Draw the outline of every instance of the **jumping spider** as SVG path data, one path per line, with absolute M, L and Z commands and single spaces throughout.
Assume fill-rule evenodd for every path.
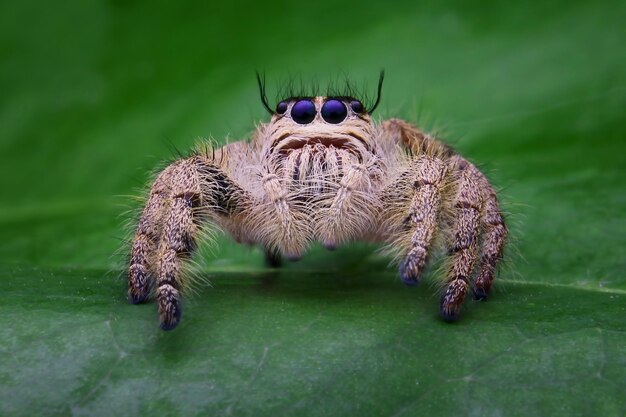
M 258 126 L 250 142 L 238 141 L 216 149 L 207 146 L 171 164 L 158 175 L 152 186 L 133 238 L 128 273 L 128 299 L 133 303 L 145 302 L 154 290 L 162 329 L 171 330 L 180 322 L 185 260 L 191 256 L 201 228 L 208 223 L 231 234 L 237 242 L 261 245 L 269 264 L 279 264 L 281 256 L 295 260 L 303 255 L 314 241 L 330 249 L 359 239 L 385 243 L 399 262 L 399 276 L 406 285 L 417 284 L 434 241 L 442 242 L 448 254 L 439 309 L 445 321 L 456 321 L 467 292 L 471 288 L 476 299 L 485 299 L 494 279 L 496 265 L 502 254 L 507 232 L 494 189 L 479 170 L 449 147 L 405 121 L 394 118 L 377 124 L 370 116 L 379 103 L 383 77 L 381 73 L 376 102 L 369 110 L 357 99 L 347 96 L 292 97 L 279 102 L 274 111 L 268 105 L 263 81 L 257 75 L 263 105 L 271 114 L 271 121 Z

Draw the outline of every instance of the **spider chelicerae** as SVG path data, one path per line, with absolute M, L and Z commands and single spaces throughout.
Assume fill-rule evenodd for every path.
M 268 104 L 263 79 L 257 75 L 263 105 L 271 114 L 271 121 L 258 125 L 250 141 L 238 141 L 216 149 L 208 145 L 201 146 L 187 157 L 176 161 L 160 172 L 152 185 L 133 237 L 128 272 L 128 296 L 131 303 L 141 303 L 154 296 L 157 302 L 161 329 L 168 330 L 175 328 L 182 317 L 181 294 L 185 287 L 185 264 L 193 252 L 202 229 L 208 225 L 228 232 L 238 242 L 262 246 L 269 265 L 278 266 L 282 258 L 299 259 L 315 241 L 330 249 L 357 240 L 381 242 L 397 260 L 401 280 L 408 285 L 417 285 L 433 246 L 444 246 L 446 255 L 444 271 L 438 278 L 441 282 L 440 315 L 446 321 L 456 321 L 467 292 L 471 289 L 476 299 L 485 299 L 493 283 L 497 263 L 501 257 L 508 231 L 498 205 L 496 193 L 483 173 L 449 147 L 406 121 L 395 118 L 378 123 L 370 117 L 379 102 L 383 78 L 381 73 L 376 101 L 369 109 L 358 99 L 348 96 L 297 96 L 280 101 L 273 111 Z

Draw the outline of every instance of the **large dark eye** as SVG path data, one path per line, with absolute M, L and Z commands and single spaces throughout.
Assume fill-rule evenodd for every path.
M 281 115 L 285 113 L 287 111 L 288 107 L 288 103 L 284 101 L 282 101 L 278 103 L 276 107 L 276 113 Z
M 324 103 L 321 112 L 323 119 L 329 123 L 336 124 L 342 122 L 347 116 L 347 109 L 343 102 L 339 100 L 335 99 L 330 99 Z
M 350 102 L 351 109 L 356 113 L 362 113 L 364 110 L 363 106 L 361 102 L 357 100 L 354 100 Z
M 300 100 L 294 104 L 291 110 L 291 116 L 294 121 L 300 124 L 307 124 L 314 120 L 316 114 L 316 110 L 315 106 L 313 102 L 309 100 Z

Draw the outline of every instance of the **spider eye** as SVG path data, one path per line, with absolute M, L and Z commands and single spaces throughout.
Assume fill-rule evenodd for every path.
M 291 110 L 291 116 L 294 121 L 300 124 L 307 124 L 313 121 L 315 117 L 316 113 L 316 109 L 314 104 L 312 101 L 304 99 L 296 102 L 293 106 Z
M 356 113 L 362 113 L 364 110 L 363 106 L 361 102 L 357 100 L 354 100 L 350 102 L 351 109 Z
M 281 115 L 285 113 L 287 111 L 288 107 L 288 103 L 284 101 L 282 101 L 278 103 L 276 107 L 276 113 Z
M 342 122 L 347 116 L 347 109 L 345 105 L 342 101 L 335 99 L 330 99 L 324 103 L 321 112 L 323 119 L 329 123 L 336 124 Z

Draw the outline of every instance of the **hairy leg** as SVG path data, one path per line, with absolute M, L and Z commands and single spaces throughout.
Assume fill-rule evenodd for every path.
M 428 251 L 439 223 L 439 214 L 442 202 L 442 193 L 446 183 L 447 170 L 443 161 L 450 157 L 454 153 L 449 147 L 421 131 L 415 126 L 405 121 L 398 119 L 390 119 L 382 123 L 383 135 L 383 140 L 391 141 L 405 148 L 412 155 L 417 158 L 412 169 L 415 175 L 402 175 L 401 182 L 409 178 L 413 181 L 409 186 L 415 191 L 409 206 L 409 213 L 404 222 L 411 232 L 400 240 L 399 244 L 409 249 L 400 264 L 400 275 L 403 282 L 408 285 L 416 285 L 428 258 Z M 407 186 L 400 184 L 400 189 Z
M 475 232 L 472 241 L 473 248 L 461 249 L 453 256 L 452 269 L 457 268 L 457 272 L 462 270 L 469 271 L 468 265 L 475 266 L 475 255 L 471 256 L 473 251 L 478 251 L 481 256 L 477 274 L 473 283 L 474 298 L 484 300 L 494 280 L 496 266 L 502 255 L 508 231 L 499 207 L 496 193 L 486 177 L 472 164 L 454 153 L 452 149 L 409 123 L 399 119 L 391 119 L 383 122 L 383 137 L 403 146 L 414 155 L 424 154 L 438 157 L 450 161 L 451 170 L 460 172 L 464 170 L 468 171 L 475 188 L 480 192 L 483 203 L 480 216 L 480 233 L 482 238 L 479 244 Z M 459 308 L 467 290 L 468 280 L 456 280 L 451 278 L 449 286 L 450 290 L 442 297 L 442 316 L 454 319 L 458 314 Z M 471 208 L 464 209 L 456 207 L 457 216 L 456 233 L 461 233 L 464 229 L 467 238 L 468 230 L 473 230 L 476 216 Z M 459 216 L 463 216 L 467 225 L 461 225 Z M 457 203 L 466 197 L 457 195 Z M 451 246 L 454 250 L 458 245 L 452 243 Z M 467 267 L 461 269 L 462 264 Z
M 485 300 L 494 280 L 496 265 L 502 256 L 508 231 L 499 207 L 496 194 L 492 187 L 481 173 L 483 181 L 482 189 L 485 201 L 482 219 L 482 238 L 480 267 L 473 286 L 474 294 L 474 298 L 478 300 Z
M 447 274 L 447 286 L 441 298 L 440 313 L 444 320 L 451 321 L 458 319 L 460 310 L 466 295 L 477 258 L 477 246 L 480 229 L 481 211 L 483 204 L 482 190 L 471 169 L 463 169 L 456 172 L 457 180 L 457 188 L 454 203 L 454 211 L 455 219 L 449 244 L 449 252 L 451 257 Z
M 172 200 L 165 221 L 164 228 L 157 255 L 157 288 L 156 293 L 161 329 L 170 330 L 178 324 L 182 312 L 180 302 L 180 290 L 183 286 L 181 274 L 182 261 L 190 256 L 195 246 L 195 237 L 197 233 L 197 228 L 194 222 L 194 214 L 193 209 L 198 206 L 198 200 L 200 195 L 190 190 L 192 192 L 178 193 L 172 196 Z
M 404 221 L 407 232 L 403 238 L 405 247 L 408 248 L 406 254 L 399 267 L 401 280 L 408 285 L 417 285 L 419 277 L 426 263 L 429 249 L 437 228 L 441 201 L 441 194 L 446 174 L 446 167 L 439 159 L 426 157 L 420 157 L 413 165 L 411 175 L 414 181 L 410 185 L 414 190 L 414 194 L 411 200 L 407 216 Z
M 151 258 L 153 257 L 161 235 L 161 219 L 168 205 L 165 195 L 157 183 L 155 183 L 140 218 L 132 244 L 130 258 L 130 263 L 128 271 L 128 297 L 129 301 L 135 304 L 146 301 L 149 297 L 151 289 L 154 284 L 154 270 L 151 266 Z
M 404 147 L 413 155 L 426 155 L 443 159 L 449 158 L 454 155 L 453 149 L 428 134 L 423 132 L 415 126 L 401 119 L 390 119 L 382 122 L 383 134 L 383 140 L 390 140 Z
M 502 255 L 508 232 L 504 219 L 501 213 L 495 191 L 483 173 L 478 170 L 473 164 L 459 156 L 454 156 L 451 161 L 456 171 L 466 171 L 473 179 L 480 189 L 483 199 L 481 214 L 480 234 L 481 240 L 479 249 L 480 261 L 472 285 L 475 300 L 485 300 L 494 280 L 496 266 Z
M 200 221 L 208 215 L 229 214 L 241 208 L 243 196 L 241 189 L 229 179 L 223 171 L 209 160 L 200 156 L 195 156 L 188 159 L 177 161 L 165 169 L 157 178 L 152 187 L 147 205 L 143 212 L 137 228 L 131 251 L 131 264 L 129 268 L 129 293 L 133 302 L 141 297 L 145 298 L 148 292 L 138 292 L 150 287 L 145 285 L 141 278 L 148 278 L 140 273 L 145 271 L 154 271 L 156 276 L 156 293 L 161 329 L 168 330 L 174 328 L 179 322 L 181 314 L 180 295 L 183 285 L 182 262 L 192 254 L 200 227 Z M 155 245 L 157 253 L 149 254 Z M 158 244 L 154 244 L 158 236 Z

